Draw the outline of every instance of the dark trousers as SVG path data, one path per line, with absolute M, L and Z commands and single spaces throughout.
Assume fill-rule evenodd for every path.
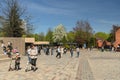
M 73 57 L 73 52 L 69 52 L 71 53 L 71 57 Z
M 58 51 L 56 57 L 60 56 L 58 57 L 61 58 L 61 53 L 59 52 Z
M 36 67 L 36 64 L 37 58 L 33 58 L 35 59 L 31 59 L 31 65 Z
M 81 52 L 77 52 L 77 57 L 79 57 L 79 53 Z
M 16 61 L 15 62 L 15 70 L 21 69 L 20 68 L 20 62 Z

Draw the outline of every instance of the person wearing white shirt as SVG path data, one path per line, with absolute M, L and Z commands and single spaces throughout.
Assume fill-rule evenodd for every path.
M 61 58 L 61 47 L 59 45 L 57 49 L 57 53 L 56 57 L 60 56 L 58 57 Z
M 37 69 L 36 64 L 38 53 L 35 46 L 34 45 L 33 43 L 31 46 L 30 54 L 31 62 L 32 67 L 31 65 L 31 69 L 34 71 L 36 71 L 38 68 Z
M 76 48 L 77 56 L 78 57 L 79 57 L 80 51 L 79 47 Z

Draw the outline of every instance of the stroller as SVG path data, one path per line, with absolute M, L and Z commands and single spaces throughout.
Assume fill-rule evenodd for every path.
M 27 62 L 27 64 L 25 68 L 25 72 L 27 72 L 31 70 L 31 63 Z

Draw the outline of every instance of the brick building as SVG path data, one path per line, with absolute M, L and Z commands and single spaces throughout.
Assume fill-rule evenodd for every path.
M 120 46 L 120 27 L 115 27 L 115 38 L 114 47 L 118 47 L 119 44 Z

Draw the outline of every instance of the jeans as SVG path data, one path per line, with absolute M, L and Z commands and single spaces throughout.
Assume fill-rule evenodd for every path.
M 79 53 L 81 52 L 77 52 L 77 57 L 79 57 Z
M 35 66 L 36 68 L 36 64 L 37 58 L 33 58 L 32 60 L 31 58 L 31 62 L 32 66 Z
M 71 57 L 73 57 L 73 52 L 71 52 Z

